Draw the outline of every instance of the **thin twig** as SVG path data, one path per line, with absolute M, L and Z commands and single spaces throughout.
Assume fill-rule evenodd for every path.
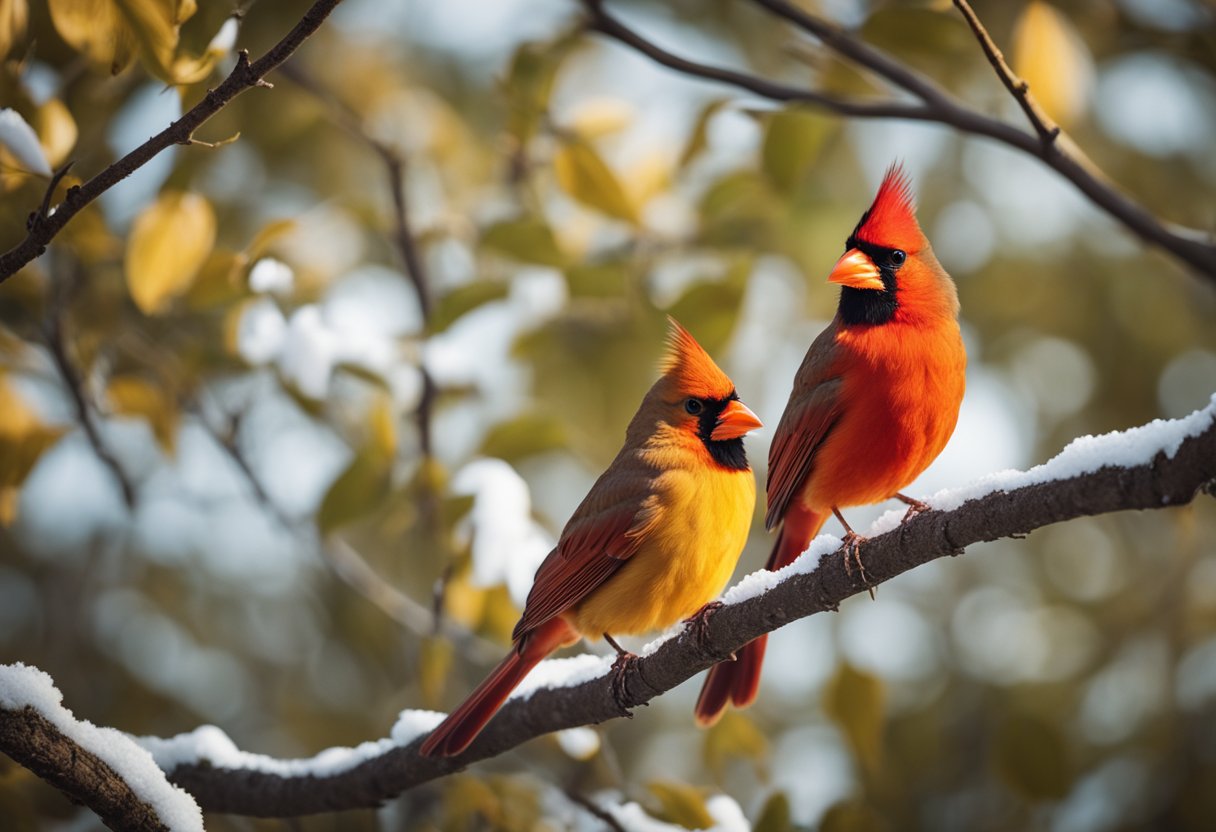
M 341 0 L 317 0 L 292 30 L 256 62 L 251 63 L 245 50 L 238 53 L 236 66 L 219 86 L 209 91 L 200 102 L 163 130 L 79 186 L 69 189 L 63 202 L 52 210 L 34 212 L 26 237 L 14 247 L 0 256 L 0 283 L 9 278 L 24 266 L 42 254 L 50 242 L 75 215 L 105 192 L 140 168 L 168 147 L 189 142 L 197 129 L 241 93 L 251 88 L 267 86 L 263 78 L 290 57 L 320 26 Z
M 1037 133 L 1030 133 L 963 105 L 929 79 L 840 29 L 779 0 L 754 0 L 759 4 L 820 38 L 827 47 L 920 99 L 921 104 L 888 99 L 876 101 L 836 97 L 821 92 L 774 82 L 755 75 L 689 60 L 663 49 L 621 22 L 604 8 L 602 0 L 580 0 L 588 13 L 587 27 L 621 42 L 658 63 L 683 74 L 734 86 L 778 102 L 813 106 L 845 117 L 906 119 L 948 125 L 963 133 L 990 138 L 1040 159 L 1141 239 L 1168 252 L 1211 281 L 1216 282 L 1216 246 L 1210 233 L 1167 224 L 1114 187 L 1106 178 L 1056 143 L 1045 144 Z
M 583 809 L 605 824 L 610 829 L 614 832 L 627 832 L 616 817 L 587 797 L 573 789 L 567 789 L 563 792 L 569 800 Z
M 60 300 L 53 300 L 44 328 L 47 345 L 54 364 L 72 401 L 76 417 L 97 457 L 112 473 L 119 485 L 124 502 L 129 510 L 134 510 L 136 503 L 136 490 L 128 475 L 109 446 L 100 434 L 83 380 L 69 353 L 70 349 L 64 333 L 64 319 L 66 313 Z
M 960 10 L 981 46 L 989 62 L 1002 82 L 1015 99 L 1024 112 L 1029 122 L 1039 135 L 1045 145 L 1052 145 L 1062 130 L 1046 113 L 1038 103 L 1030 91 L 1028 83 L 1017 75 L 1007 62 L 1002 52 L 997 46 L 975 12 L 966 0 L 954 0 L 954 5 Z
M 449 639 L 467 660 L 478 666 L 488 666 L 500 660 L 505 649 L 450 620 L 444 620 L 438 631 L 431 609 L 407 596 L 384 579 L 350 544 L 334 536 L 320 542 L 299 523 L 284 512 L 268 493 L 239 444 L 240 414 L 232 416 L 225 430 L 217 430 L 199 408 L 195 408 L 199 423 L 233 462 L 249 485 L 256 500 L 284 529 L 303 544 L 314 548 L 338 578 L 391 619 L 419 637 L 430 637 L 438 632 Z

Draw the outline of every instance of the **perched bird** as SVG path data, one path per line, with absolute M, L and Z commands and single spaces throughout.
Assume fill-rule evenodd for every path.
M 693 615 L 720 592 L 733 571 L 747 537 L 755 502 L 755 483 L 743 447 L 743 435 L 762 426 L 758 418 L 739 399 L 733 384 L 687 331 L 673 320 L 660 379 L 649 390 L 627 429 L 624 446 L 575 511 L 552 552 L 539 567 L 521 618 L 514 629 L 512 651 L 453 713 L 433 731 L 420 749 L 424 756 L 452 756 L 464 751 L 527 673 L 547 655 L 582 638 L 596 640 L 602 636 L 619 651 L 618 674 L 629 657 L 610 637 L 662 629 Z
M 780 528 L 766 568 L 775 571 L 796 560 L 832 513 L 845 527 L 846 568 L 851 554 L 865 578 L 856 550 L 861 539 L 848 525 L 838 509 L 896 498 L 911 506 L 904 520 L 928 506 L 899 493 L 938 457 L 955 428 L 964 391 L 966 355 L 957 318 L 959 307 L 955 285 L 940 265 L 917 221 L 909 183 L 901 168 L 894 164 L 886 173 L 873 203 L 854 229 L 828 280 L 842 286 L 836 317 L 812 343 L 796 375 L 791 395 L 774 436 L 769 455 L 766 528 Z M 742 707 L 754 700 L 767 640 L 763 635 L 739 650 L 735 660 L 713 666 L 704 684 L 695 711 L 699 724 L 712 724 L 730 702 Z

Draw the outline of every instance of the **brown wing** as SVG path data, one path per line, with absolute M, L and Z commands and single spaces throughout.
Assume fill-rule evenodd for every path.
M 780 523 L 791 501 L 803 486 L 813 469 L 816 454 L 842 414 L 840 391 L 842 380 L 833 372 L 838 348 L 835 342 L 837 324 L 834 320 L 812 343 L 796 376 L 792 393 L 776 430 L 769 454 L 766 526 L 770 530 Z
M 641 462 L 632 451 L 624 451 L 595 484 L 566 526 L 556 547 L 539 567 L 522 616 L 513 633 L 516 640 L 576 604 L 615 573 L 626 560 L 633 555 L 660 520 L 663 511 L 653 487 L 659 471 Z

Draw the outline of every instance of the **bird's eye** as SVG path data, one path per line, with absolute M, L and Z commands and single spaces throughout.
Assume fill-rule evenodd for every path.
M 703 409 L 703 403 L 699 400 L 695 398 L 690 398 L 685 401 L 684 406 L 685 411 L 693 416 L 701 413 Z
M 906 253 L 901 250 L 893 250 L 890 255 L 890 259 L 892 264 L 897 267 L 902 265 L 906 260 Z

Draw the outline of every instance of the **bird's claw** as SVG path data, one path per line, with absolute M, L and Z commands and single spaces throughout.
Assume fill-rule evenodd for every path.
M 900 494 L 896 494 L 895 497 L 909 506 L 900 524 L 906 523 L 919 514 L 930 511 L 931 507 L 923 501 Z
M 860 556 L 860 547 L 862 543 L 866 542 L 867 538 L 857 534 L 851 530 L 847 530 L 842 541 L 844 553 L 844 565 L 847 573 L 851 577 L 853 573 L 852 564 L 856 564 L 859 575 L 866 586 L 872 600 L 876 599 L 876 594 L 874 586 L 870 584 L 865 568 Z
M 709 622 L 715 612 L 725 605 L 720 601 L 715 600 L 706 604 L 684 622 L 690 626 L 699 645 L 703 647 L 709 642 Z
M 613 663 L 611 669 L 612 678 L 611 683 L 611 695 L 622 716 L 632 719 L 633 715 L 628 705 L 628 693 L 626 685 L 626 679 L 629 672 L 640 660 L 636 654 L 625 651 L 619 651 Z

